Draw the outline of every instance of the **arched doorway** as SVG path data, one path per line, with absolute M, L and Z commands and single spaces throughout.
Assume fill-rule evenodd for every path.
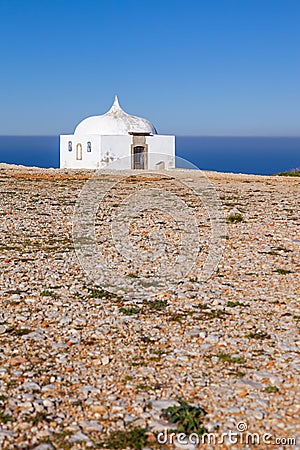
M 132 167 L 134 169 L 145 169 L 146 164 L 146 160 L 145 147 L 143 146 L 138 145 L 133 147 L 133 153 L 132 158 L 133 156 L 133 162 Z
M 150 133 L 134 132 L 129 132 L 132 136 L 131 153 L 131 169 L 135 169 L 146 170 L 148 169 L 148 145 L 146 142 L 146 137 Z

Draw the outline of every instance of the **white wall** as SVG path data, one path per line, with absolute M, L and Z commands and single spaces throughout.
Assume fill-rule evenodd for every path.
M 95 169 L 100 167 L 100 156 L 101 136 L 95 135 L 60 135 L 60 168 L 80 168 Z M 82 144 L 82 159 L 78 160 L 76 157 L 76 150 L 77 144 Z M 91 142 L 91 152 L 87 151 L 87 142 Z M 69 142 L 72 142 L 72 151 L 69 151 Z
M 108 136 L 92 135 L 60 135 L 60 168 L 81 168 L 94 169 L 103 168 L 112 163 L 112 168 L 119 169 L 131 169 L 131 146 L 133 142 L 133 135 L 112 135 Z M 146 136 L 146 143 L 148 146 L 148 170 L 156 170 L 156 164 L 163 161 L 165 164 L 165 169 L 175 168 L 175 136 L 154 135 L 152 136 Z M 82 160 L 76 159 L 76 148 L 77 144 L 82 144 Z M 92 151 L 87 153 L 87 142 L 91 142 Z M 72 151 L 67 150 L 69 141 L 72 142 Z
M 131 147 L 133 140 L 131 135 L 126 135 L 122 136 L 101 136 L 101 160 L 102 162 L 101 167 L 105 167 L 107 164 L 111 164 L 111 168 L 120 169 L 131 169 Z M 155 135 L 151 136 L 146 136 L 146 143 L 148 146 L 148 170 L 156 170 L 156 164 L 162 161 L 165 163 L 165 168 L 167 169 L 175 167 L 175 136 L 170 136 Z
M 156 135 L 146 137 L 146 142 L 148 145 L 148 169 L 152 170 L 156 169 L 155 165 L 162 161 L 165 163 L 165 169 L 175 168 L 175 136 L 157 135 Z
M 105 136 L 101 136 L 101 166 L 99 167 L 104 167 L 108 164 L 119 160 L 119 164 L 115 163 L 114 166 L 117 164 L 116 168 L 121 169 L 130 169 L 129 163 L 130 165 L 129 158 L 131 154 L 132 135 L 113 135 L 107 136 L 103 135 Z

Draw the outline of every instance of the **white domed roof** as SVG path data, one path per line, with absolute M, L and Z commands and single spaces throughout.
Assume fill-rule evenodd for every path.
M 116 96 L 113 104 L 109 111 L 104 115 L 88 117 L 78 124 L 75 130 L 75 134 L 88 135 L 94 134 L 99 135 L 126 135 L 129 133 L 142 133 L 157 134 L 155 127 L 146 119 L 130 115 L 123 111 L 119 104 L 117 96 Z

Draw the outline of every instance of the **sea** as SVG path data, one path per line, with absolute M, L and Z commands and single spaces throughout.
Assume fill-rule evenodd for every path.
M 177 166 L 182 167 L 187 167 L 191 164 L 203 170 L 209 170 L 225 172 L 269 175 L 300 167 L 300 137 L 234 137 L 176 136 L 176 153 L 178 157 Z M 59 168 L 59 136 L 0 136 L 0 163 L 6 163 L 47 168 Z

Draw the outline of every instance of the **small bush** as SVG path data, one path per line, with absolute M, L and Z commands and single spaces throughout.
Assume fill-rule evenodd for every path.
M 168 306 L 168 302 L 164 300 L 155 300 L 151 301 L 146 301 L 145 303 L 150 309 L 155 310 L 161 310 L 167 307 Z
M 279 268 L 281 269 L 277 269 L 273 271 L 276 272 L 282 275 L 286 275 L 292 273 L 293 273 L 293 272 L 287 269 L 283 269 Z
M 52 296 L 53 294 L 51 291 L 47 290 L 43 290 L 40 295 L 43 296 Z
M 120 312 L 128 316 L 135 315 L 133 314 L 138 314 L 140 312 L 140 308 L 133 308 L 135 307 L 129 308 L 123 308 L 123 307 L 119 309 Z
M 294 169 L 289 170 L 291 171 L 280 172 L 274 175 L 280 176 L 300 177 L 298 176 L 300 176 L 300 168 L 296 168 Z
M 266 387 L 265 390 L 266 392 L 271 393 L 276 393 L 280 390 L 279 389 L 277 386 L 272 386 L 270 385 Z
M 227 303 L 227 307 L 235 307 L 243 305 L 238 301 L 228 301 Z
M 134 278 L 132 279 L 138 278 L 138 275 L 134 273 L 129 273 L 125 276 L 128 278 Z
M 89 296 L 92 298 L 98 298 L 103 299 L 101 298 L 110 299 L 114 297 L 115 297 L 112 293 L 106 290 L 101 288 L 99 289 L 94 288 L 92 289 L 88 289 L 90 293 Z
M 24 336 L 31 333 L 32 331 L 32 329 L 28 328 L 24 328 L 18 329 L 13 327 L 6 330 L 7 335 L 8 334 L 11 334 L 17 336 Z
M 224 362 L 233 363 L 242 364 L 246 362 L 246 360 L 245 358 L 237 357 L 233 357 L 230 355 L 225 353 L 221 353 L 217 355 L 220 360 Z
M 32 333 L 32 329 L 23 328 L 21 329 L 16 329 L 13 333 L 14 335 L 19 336 L 24 336 L 29 334 Z
M 232 213 L 226 218 L 226 222 L 231 223 L 238 223 L 243 221 L 243 218 L 242 214 L 238 213 Z
M 104 448 L 119 450 L 125 449 L 129 448 L 135 450 L 141 450 L 148 445 L 148 441 L 147 430 L 144 428 L 134 428 L 130 430 L 120 431 L 115 431 L 109 436 Z
M 9 415 L 4 413 L 5 412 L 0 412 L 0 422 L 4 423 L 2 424 L 8 424 L 6 423 L 14 421 L 14 418 L 13 417 Z
M 256 332 L 251 332 L 245 336 L 247 338 L 260 340 L 258 339 L 271 339 L 271 336 L 268 334 L 262 331 L 254 331 Z
M 188 435 L 192 433 L 196 433 L 199 435 L 203 435 L 206 431 L 202 421 L 203 417 L 207 414 L 205 410 L 200 407 L 196 407 L 184 401 L 179 400 L 180 406 L 170 407 L 164 410 L 162 416 L 172 423 L 176 423 L 178 432 L 182 432 Z

